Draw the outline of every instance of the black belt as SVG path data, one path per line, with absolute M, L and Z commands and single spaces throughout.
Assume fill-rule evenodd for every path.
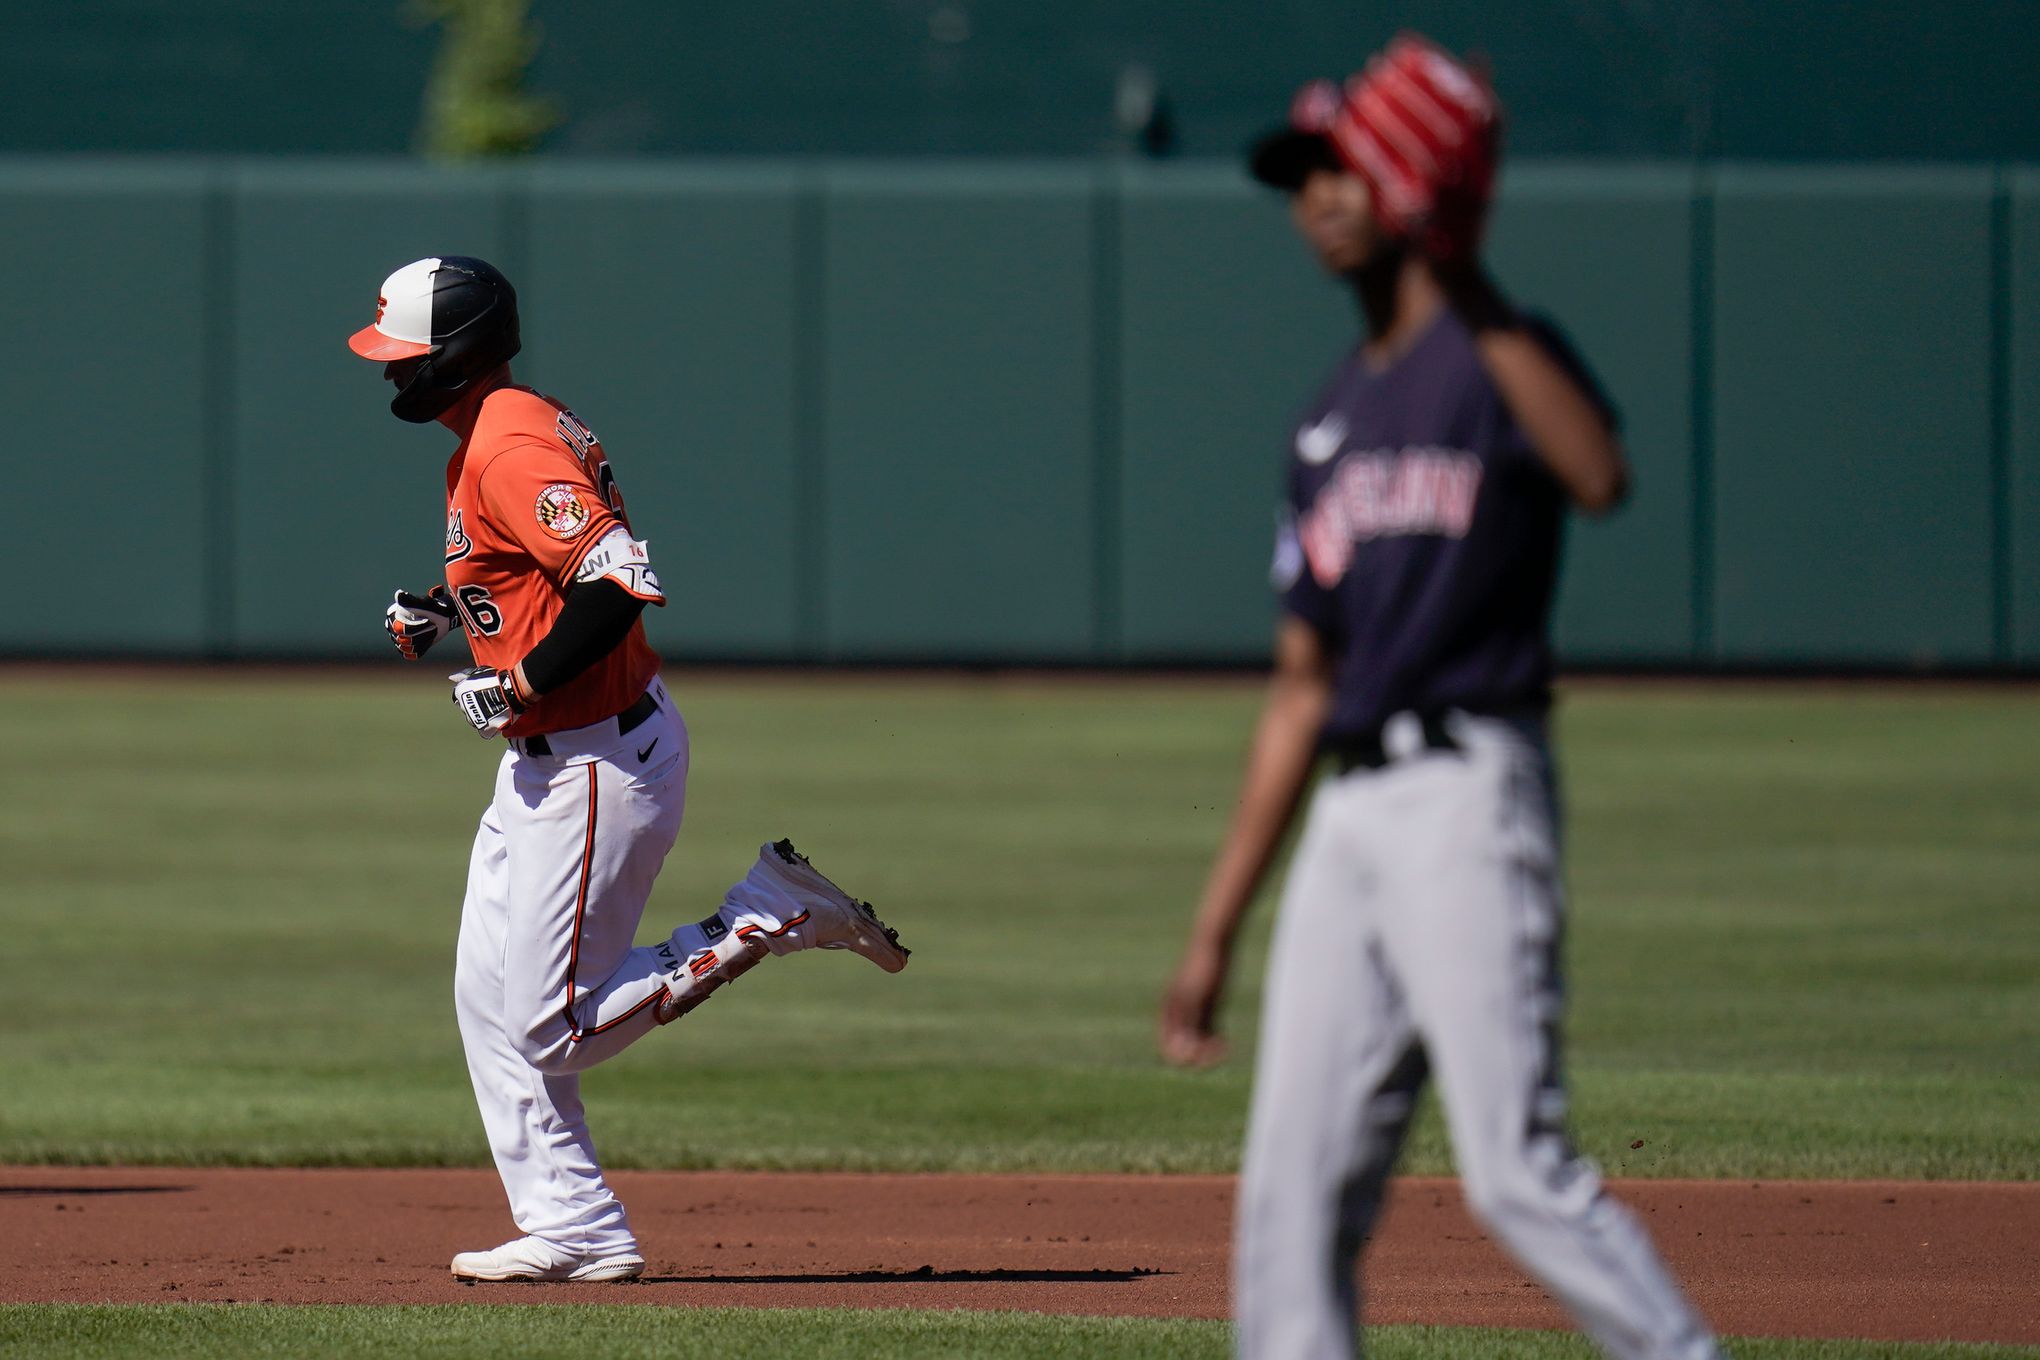
M 648 690 L 635 702 L 615 717 L 619 736 L 627 734 L 639 726 L 657 710 L 657 701 Z M 527 756 L 548 757 L 553 753 L 544 733 L 518 739 L 521 749 Z
M 1384 747 L 1382 727 L 1366 733 L 1335 738 L 1327 743 L 1327 751 L 1341 776 L 1357 770 L 1379 770 L 1395 759 Z M 1436 751 L 1459 751 L 1461 747 L 1448 730 L 1443 713 L 1421 716 L 1422 749 Z

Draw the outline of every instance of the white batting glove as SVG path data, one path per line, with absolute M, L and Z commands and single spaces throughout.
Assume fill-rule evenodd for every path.
M 385 611 L 384 627 L 396 647 L 407 660 L 419 660 L 434 643 L 456 627 L 455 607 L 443 586 L 436 586 L 423 598 L 401 589 L 395 593 L 393 602 Z
M 476 666 L 448 675 L 453 684 L 452 699 L 480 737 L 494 737 L 528 706 L 511 675 L 487 666 Z

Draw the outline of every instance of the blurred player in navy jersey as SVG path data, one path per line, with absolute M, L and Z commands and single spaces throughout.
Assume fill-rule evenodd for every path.
M 1624 498 L 1629 473 L 1607 402 L 1553 330 L 1518 313 L 1482 270 L 1477 251 L 1499 153 L 1500 110 L 1484 81 L 1427 41 L 1404 37 L 1343 87 L 1320 82 L 1299 94 L 1289 124 L 1255 146 L 1253 175 L 1287 195 L 1295 228 L 1329 273 L 1353 288 L 1367 331 L 1297 422 L 1273 573 L 1283 606 L 1272 679 L 1233 821 L 1208 878 L 1186 953 L 1164 1001 L 1159 1043 L 1168 1060 L 1195 1066 L 1223 1054 L 1214 1023 L 1238 925 L 1320 761 L 1330 766 L 1311 803 L 1282 898 L 1271 960 L 1238 1216 L 1234 1290 L 1240 1355 L 1257 1360 L 1350 1358 L 1357 1344 L 1357 1266 L 1423 1083 L 1436 1078 L 1471 1207 L 1610 1355 L 1626 1360 L 1716 1360 L 1718 1348 L 1638 1225 L 1569 1145 L 1559 1053 L 1561 900 L 1558 810 L 1546 725 L 1551 673 L 1548 624 L 1567 505 L 1604 512 Z

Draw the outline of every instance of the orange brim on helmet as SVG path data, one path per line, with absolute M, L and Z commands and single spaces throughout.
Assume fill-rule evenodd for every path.
M 386 334 L 373 323 L 354 333 L 347 342 L 352 352 L 365 359 L 382 362 L 422 356 L 432 353 L 433 345 L 400 339 Z

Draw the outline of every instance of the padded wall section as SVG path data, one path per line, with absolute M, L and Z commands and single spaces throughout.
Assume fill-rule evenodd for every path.
M 2025 665 L 2040 663 L 2040 172 L 2026 171 L 2010 176 L 2009 295 L 2006 299 L 2008 462 L 2006 481 L 2006 546 L 2008 557 L 2001 580 L 2008 591 L 2008 645 L 2013 659 Z
M 822 617 L 827 654 L 838 658 L 1089 659 L 1095 654 L 1093 242 L 1095 178 L 1084 170 L 958 167 L 837 169 L 826 177 L 823 265 Z
M 443 579 L 445 465 L 457 444 L 447 429 L 398 421 L 387 409 L 394 390 L 375 365 L 350 353 L 347 336 L 374 319 L 378 286 L 397 267 L 426 255 L 463 254 L 486 258 L 517 283 L 523 259 L 509 248 L 502 180 L 491 174 L 421 166 L 246 167 L 236 182 L 232 234 L 234 441 L 235 643 L 246 655 L 303 652 L 395 657 L 380 621 L 393 589 L 428 586 Z
M 12 653 L 198 654 L 223 642 L 212 590 L 222 569 L 224 489 L 216 481 L 218 396 L 206 372 L 218 314 L 208 270 L 207 178 L 199 171 L 161 171 L 134 165 L 83 168 L 51 165 L 0 167 L 0 231 L 8 250 L 0 292 L 13 333 L 0 379 L 14 459 L 4 562 L 14 600 L 6 649 Z
M 1570 525 L 1554 638 L 1562 660 L 1672 665 L 1692 659 L 1695 645 L 1692 576 L 1695 569 L 1693 432 L 1692 175 L 1679 169 L 1552 166 L 1511 169 L 1493 227 L 1489 261 L 1519 304 L 1549 316 L 1574 346 L 1616 407 L 1635 478 L 1631 500 L 1614 514 L 1594 521 L 1575 515 Z
M 1717 656 L 1731 661 L 1932 664 L 1988 662 L 1993 650 L 1990 179 L 1986 171 L 1829 169 L 1723 170 L 1716 185 L 1714 387 Z
M 545 168 L 527 182 L 529 262 L 521 284 L 530 370 L 539 386 L 571 405 L 603 438 L 637 534 L 648 540 L 669 604 L 646 612 L 647 633 L 663 655 L 776 658 L 801 655 L 803 606 L 820 582 L 802 577 L 804 517 L 820 513 L 799 463 L 814 383 L 800 368 L 801 287 L 810 282 L 801 253 L 805 195 L 789 169 Z
M 1358 318 L 1343 287 L 1323 277 L 1289 225 L 1284 203 L 1229 168 L 1129 172 L 1122 176 L 1116 226 L 1118 363 L 1117 606 L 1118 655 L 1129 660 L 1258 660 L 1267 657 L 1277 609 L 1267 576 L 1292 419 L 1358 335 Z

